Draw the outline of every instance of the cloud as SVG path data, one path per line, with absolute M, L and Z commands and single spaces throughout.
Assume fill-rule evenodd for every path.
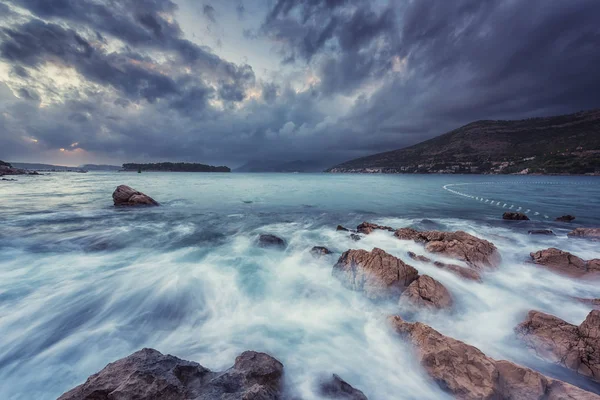
M 206 5 L 203 6 L 203 13 L 206 18 L 213 23 L 216 23 L 216 15 L 215 17 L 216 12 L 215 8 L 211 5 L 206 4 Z

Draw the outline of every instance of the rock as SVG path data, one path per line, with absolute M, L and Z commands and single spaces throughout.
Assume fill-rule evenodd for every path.
M 331 379 L 321 383 L 320 390 L 321 395 L 326 398 L 336 399 L 353 400 L 368 400 L 362 391 L 354 388 L 349 384 L 342 379 L 337 375 L 333 373 Z
M 566 235 L 570 238 L 581 238 L 593 240 L 598 241 L 600 241 L 600 228 L 577 228 Z
M 453 300 L 451 295 L 444 285 L 443 285 L 438 281 L 427 275 L 421 275 L 407 287 L 400 297 L 400 302 L 409 304 L 420 308 L 435 309 L 447 309 L 451 308 L 453 304 Z
M 364 222 L 357 226 L 357 232 L 360 233 L 367 235 L 365 234 L 370 234 L 372 231 L 377 230 L 386 230 L 394 233 L 394 229 L 388 226 L 384 226 L 371 223 L 367 222 Z
M 344 231 L 348 232 L 349 230 L 346 228 L 340 225 L 338 225 L 336 229 L 336 231 Z
M 160 204 L 158 202 L 143 193 L 137 191 L 126 185 L 119 185 L 113 193 L 113 201 L 115 206 L 157 206 Z
M 6 165 L 7 163 L 3 164 L 5 165 L 0 165 L 0 176 L 7 175 L 24 175 L 28 174 L 28 171 L 23 169 L 15 168 L 10 165 Z
M 350 233 L 350 238 L 355 241 L 357 241 L 361 240 L 361 237 L 359 235 L 352 233 L 351 235 Z
M 558 364 L 575 371 L 584 376 L 600 382 L 600 310 L 592 310 L 580 326 L 574 325 L 552 315 L 530 310 L 525 321 L 518 325 L 515 329 L 517 336 L 521 338 L 528 347 L 534 350 L 539 357 L 547 361 Z
M 585 275 L 600 273 L 600 259 L 594 259 L 587 261 L 580 258 L 568 252 L 563 251 L 556 248 L 550 248 L 530 253 L 531 258 L 535 264 L 542 265 L 557 272 L 569 275 L 575 277 L 581 277 Z
M 411 323 L 403 321 L 400 316 L 392 316 L 387 319 L 394 330 L 413 345 L 418 359 L 425 370 L 439 386 L 457 399 L 467 400 L 526 399 L 546 400 L 553 399 L 575 399 L 600 400 L 600 396 L 583 390 L 558 380 L 554 380 L 532 370 L 507 361 L 498 361 L 487 356 L 475 347 L 443 335 L 432 328 L 420 322 Z
M 553 231 L 548 229 L 540 229 L 538 230 L 529 230 L 528 233 L 530 235 L 555 235 Z
M 447 264 L 439 261 L 432 262 L 429 258 L 422 255 L 418 255 L 413 252 L 408 251 L 407 255 L 413 260 L 427 263 L 431 263 L 435 266 L 441 269 L 444 269 L 466 279 L 482 282 L 482 279 L 480 275 L 477 271 L 467 268 L 451 264 Z
M 328 248 L 321 246 L 314 246 L 310 251 L 313 256 L 318 257 L 319 257 L 331 254 L 332 253 Z
M 600 298 L 593 299 L 576 297 L 574 299 L 584 304 L 591 306 L 595 309 L 599 309 L 600 311 Z
M 526 214 L 518 212 L 505 212 L 502 217 L 502 219 L 507 220 L 529 220 L 529 218 Z
M 333 268 L 332 274 L 341 281 L 344 286 L 352 290 L 363 292 L 368 298 L 376 300 L 398 297 L 418 276 L 418 271 L 410 265 L 378 248 L 374 248 L 371 252 L 363 250 L 348 250 L 342 254 Z
M 564 215 L 559 217 L 558 218 L 557 216 L 556 221 L 565 222 L 570 222 L 574 220 L 575 220 L 575 216 L 569 215 Z
M 279 237 L 271 234 L 260 234 L 258 239 L 258 243 L 260 247 L 265 248 L 274 248 L 285 249 L 287 246 L 285 241 Z
M 236 358 L 234 366 L 223 372 L 213 372 L 197 363 L 183 360 L 170 355 L 164 355 L 153 349 L 146 348 L 110 364 L 98 373 L 90 376 L 86 382 L 62 395 L 59 400 L 115 400 L 148 399 L 187 400 L 231 399 L 258 400 L 277 399 L 281 398 L 281 389 L 283 366 L 280 362 L 267 354 L 250 351 L 245 352 Z
M 2 181 L 17 181 L 16 179 L 4 178 L 2 178 Z
M 424 231 L 420 232 L 411 228 L 402 228 L 395 231 L 395 236 L 400 239 L 405 240 L 412 240 L 419 243 L 424 243 L 426 250 L 433 253 L 437 253 L 466 262 L 470 266 L 479 269 L 486 267 L 496 268 L 500 263 L 501 258 L 499 253 L 493 243 L 479 238 L 462 231 L 451 232 L 433 231 Z

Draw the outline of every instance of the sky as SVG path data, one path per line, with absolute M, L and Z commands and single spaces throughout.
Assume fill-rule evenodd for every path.
M 0 5 L 0 160 L 51 163 L 65 165 L 165 161 L 198 162 L 236 167 L 252 160 L 290 161 L 303 159 L 330 165 L 362 156 L 409 146 L 479 119 L 517 119 L 568 113 L 600 107 L 600 0 L 455 0 L 301 0 L 1 0 Z

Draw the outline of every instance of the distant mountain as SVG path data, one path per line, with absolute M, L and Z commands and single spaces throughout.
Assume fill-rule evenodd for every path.
M 81 167 L 77 167 L 54 165 L 49 164 L 33 163 L 29 163 L 12 162 L 11 165 L 15 168 L 40 171 L 81 171 Z
M 99 164 L 83 164 L 85 165 L 80 165 L 79 168 L 90 171 L 115 171 L 120 170 L 123 168 L 120 166 Z
M 600 109 L 567 115 L 511 121 L 494 120 L 485 120 L 474 122 L 437 137 L 406 148 L 377 154 L 348 161 L 330 168 L 327 172 L 384 173 L 500 173 L 583 174 L 600 174 Z
M 317 161 L 308 161 L 298 160 L 282 162 L 281 161 L 257 160 L 253 160 L 233 170 L 236 172 L 321 172 L 331 163 L 327 165 Z
M 214 166 L 196 163 L 180 163 L 164 162 L 162 163 L 150 163 L 146 164 L 130 163 L 123 164 L 123 169 L 127 171 L 153 171 L 176 172 L 231 172 L 230 168 L 225 166 Z

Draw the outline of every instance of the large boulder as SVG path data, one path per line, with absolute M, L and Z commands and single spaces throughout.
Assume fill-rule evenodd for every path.
M 247 351 L 236 358 L 234 366 L 223 372 L 213 372 L 197 363 L 183 360 L 170 355 L 164 355 L 153 349 L 146 348 L 108 365 L 98 373 L 89 377 L 85 383 L 63 394 L 58 400 L 122 400 L 145 399 L 188 400 L 230 399 L 259 400 L 279 399 L 281 395 L 283 364 L 267 354 Z
M 507 220 L 529 220 L 529 218 L 526 214 L 518 212 L 505 212 L 502 217 L 502 219 Z
M 400 297 L 400 302 L 421 308 L 434 309 L 448 309 L 452 307 L 453 303 L 453 299 L 449 291 L 438 281 L 427 275 L 421 275 L 407 287 Z
M 348 250 L 342 254 L 333 268 L 332 274 L 339 279 L 344 286 L 352 290 L 363 292 L 368 298 L 376 300 L 398 297 L 418 276 L 418 271 L 410 265 L 378 248 L 374 248 L 371 252 L 364 250 Z
M 357 232 L 365 234 L 369 234 L 375 230 L 386 230 L 394 233 L 394 229 L 388 226 L 384 226 L 375 224 L 368 222 L 364 222 L 357 226 Z
M 423 231 L 421 232 L 411 228 L 402 228 L 395 231 L 395 236 L 400 239 L 405 240 L 412 240 L 419 243 L 424 243 L 427 251 L 434 253 L 439 253 L 445 256 L 457 259 L 466 263 L 470 266 L 479 269 L 487 267 L 494 268 L 500 264 L 501 260 L 500 254 L 494 244 L 488 241 L 481 239 L 462 231 L 451 232 L 435 231 Z
M 145 194 L 134 189 L 126 185 L 119 185 L 115 190 L 112 195 L 114 204 L 116 206 L 157 206 L 160 204 L 150 197 Z
M 331 378 L 321 383 L 320 388 L 320 394 L 325 398 L 344 400 L 368 400 L 362 391 L 356 389 L 337 375 L 333 374 Z
M 600 241 L 600 228 L 577 228 L 567 234 L 568 238 L 579 238 L 588 239 L 596 241 Z
M 549 248 L 547 249 L 529 253 L 535 264 L 542 265 L 554 271 L 575 277 L 579 277 L 590 274 L 600 274 L 600 259 L 584 260 L 568 252 L 563 251 L 556 248 Z
M 281 238 L 277 236 L 270 234 L 260 234 L 258 238 L 258 245 L 263 248 L 268 248 L 285 249 L 287 245 L 285 241 Z
M 576 399 L 587 400 L 600 400 L 600 396 L 583 390 L 561 381 L 552 379 L 532 370 L 507 361 L 497 361 L 487 356 L 475 347 L 443 335 L 432 328 L 420 322 L 410 323 L 397 316 L 391 316 L 388 320 L 395 331 L 407 340 L 415 349 L 417 358 L 425 370 L 442 389 L 450 393 L 454 398 L 464 400 L 495 400 L 499 399 L 540 400 Z
M 592 310 L 579 327 L 552 315 L 533 310 L 528 313 L 526 320 L 517 326 L 515 330 L 517 334 L 529 348 L 533 349 L 540 358 L 576 371 L 580 374 L 600 382 L 600 310 Z
M 475 281 L 482 282 L 482 278 L 478 271 L 472 269 L 459 266 L 453 264 L 449 264 L 438 261 L 431 262 L 433 261 L 425 256 L 421 255 L 417 255 L 416 253 L 410 251 L 406 254 L 413 260 L 422 262 L 426 263 L 430 263 L 438 268 L 443 269 L 461 277 L 466 279 Z

